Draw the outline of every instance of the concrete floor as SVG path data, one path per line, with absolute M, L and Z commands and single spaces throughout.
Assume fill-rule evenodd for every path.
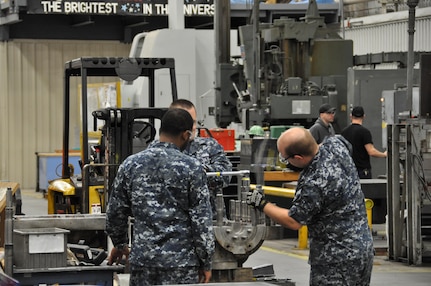
M 297 242 L 295 239 L 285 239 L 281 240 L 269 240 L 265 241 L 260 249 L 249 257 L 243 267 L 255 267 L 267 264 L 273 265 L 276 278 L 281 279 L 289 279 L 298 286 L 303 286 L 308 285 L 310 268 L 307 262 L 308 256 L 308 250 L 299 250 L 296 248 Z M 431 265 L 418 266 L 411 266 L 398 262 L 388 261 L 386 255 L 380 255 L 375 257 L 371 285 L 404 285 L 427 286 L 431 285 Z M 43 198 L 43 194 L 35 192 L 34 190 L 22 190 L 23 200 L 22 210 L 25 215 L 47 215 L 47 200 Z M 384 247 L 387 242 L 380 237 L 375 237 L 375 243 L 376 247 Z M 123 274 L 120 278 L 120 286 L 127 285 L 128 276 Z M 374 226 L 381 229 L 378 233 L 384 230 L 384 226 Z

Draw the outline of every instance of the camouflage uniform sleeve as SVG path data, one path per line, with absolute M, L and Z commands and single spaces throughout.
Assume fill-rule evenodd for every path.
M 210 158 L 210 163 L 204 165 L 206 172 L 223 172 L 232 171 L 232 164 L 226 155 L 224 151 L 222 146 L 214 139 L 210 139 L 208 142 L 208 150 Z M 230 176 L 222 176 L 218 177 L 208 177 L 208 183 L 211 188 L 223 188 L 228 186 L 231 178 Z
M 116 177 L 114 181 L 112 190 L 109 199 L 106 214 L 106 232 L 110 237 L 114 245 L 125 243 L 128 241 L 127 235 L 128 231 L 128 217 L 131 216 L 131 204 L 128 195 L 129 183 L 127 183 L 131 181 L 127 178 L 127 173 L 125 165 L 127 162 L 126 160 L 119 168 Z
M 189 212 L 193 237 L 196 253 L 200 261 L 200 267 L 205 270 L 210 270 L 212 267 L 212 259 L 215 249 L 214 237 L 212 221 L 212 214 L 209 197 L 209 190 L 205 183 L 206 179 L 205 173 L 200 164 L 196 166 L 198 167 L 194 169 L 191 174 L 194 178 L 191 185 L 189 198 L 190 202 L 190 207 Z
M 318 214 L 322 209 L 323 201 L 322 194 L 321 190 L 316 186 L 312 184 L 307 183 L 307 179 L 299 180 L 294 199 L 291 207 L 289 210 L 289 216 L 296 220 L 298 222 L 304 225 L 308 225 L 317 213 Z

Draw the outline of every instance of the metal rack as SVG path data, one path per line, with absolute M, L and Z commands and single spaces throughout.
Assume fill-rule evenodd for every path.
M 388 185 L 387 189 L 388 203 L 388 253 L 390 259 L 416 265 L 431 261 L 431 189 L 430 185 L 431 179 L 431 121 L 423 119 L 410 119 L 404 124 L 388 125 Z

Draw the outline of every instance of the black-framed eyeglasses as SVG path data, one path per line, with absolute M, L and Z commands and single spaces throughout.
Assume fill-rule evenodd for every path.
M 283 164 L 287 164 L 285 165 L 289 164 L 288 159 L 292 158 L 296 155 L 300 155 L 299 154 L 295 154 L 289 155 L 285 158 L 280 154 L 282 153 L 279 153 L 279 161 Z
M 329 114 L 331 114 L 332 115 L 336 113 L 335 111 L 329 111 L 324 113 Z

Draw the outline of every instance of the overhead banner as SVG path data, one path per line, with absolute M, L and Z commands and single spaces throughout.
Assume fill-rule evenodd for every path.
M 27 2 L 29 14 L 69 14 L 92 15 L 118 15 L 141 16 L 168 16 L 168 0 L 124 0 L 114 1 L 92 0 L 28 0 Z M 184 16 L 213 16 L 215 11 L 214 0 L 184 0 Z

